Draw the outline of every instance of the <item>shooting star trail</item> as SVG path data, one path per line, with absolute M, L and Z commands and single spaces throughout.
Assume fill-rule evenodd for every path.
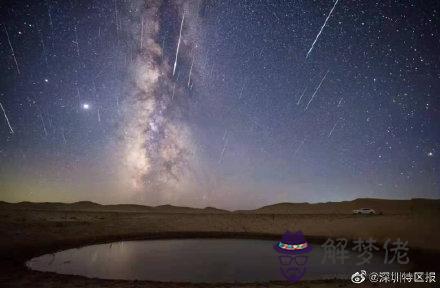
M 224 156 L 228 143 L 228 132 L 226 129 L 225 132 L 223 136 L 223 139 L 222 139 L 224 143 L 218 164 L 221 164 L 223 160 Z
M 339 119 L 338 119 L 330 131 L 328 135 L 328 138 L 330 138 L 338 123 Z
M 193 54 L 190 68 L 188 77 L 188 81 L 187 86 L 190 87 L 191 79 L 192 72 L 194 60 L 194 54 Z
M 166 49 L 164 48 L 165 46 L 165 37 L 163 37 L 162 43 L 162 47 L 161 45 L 162 49 Z M 165 54 L 164 51 L 161 55 L 161 61 L 163 61 L 164 55 Z
M 77 95 L 78 109 L 81 105 L 81 96 L 78 86 L 77 82 L 76 85 Z
M 222 138 L 222 141 L 225 141 L 226 138 L 228 133 L 228 130 L 226 129 Z
M 75 41 L 72 41 L 73 45 L 74 43 L 76 47 L 76 52 L 78 57 L 80 57 L 80 52 L 78 39 L 77 28 L 76 23 L 74 27 Z
M 208 64 L 209 58 L 209 54 L 210 50 L 207 50 L 207 51 L 204 58 L 203 63 L 202 61 L 204 69 L 206 69 L 206 68 Z
M 172 95 L 171 99 L 173 102 L 175 94 L 176 83 L 178 82 L 180 74 L 180 70 L 177 75 L 176 79 L 173 85 Z
M 49 128 L 53 133 L 55 130 L 54 125 L 51 117 L 49 115 L 48 120 L 49 124 Z
M 171 99 L 173 102 L 174 98 L 176 85 L 176 83 L 173 84 L 172 95 Z
M 142 17 L 141 21 L 141 25 L 140 40 L 140 49 L 144 48 L 143 47 L 143 37 L 144 31 L 143 33 L 144 29 L 144 18 Z M 162 48 L 164 47 L 162 44 Z
M 210 72 L 210 77 L 212 77 L 213 73 L 214 66 L 214 62 L 213 61 Z
M 244 90 L 245 83 L 243 82 L 240 92 L 238 99 L 240 100 L 242 97 Z
M 119 17 L 118 13 L 117 4 L 116 0 L 114 0 L 114 4 L 115 18 L 116 30 L 117 40 L 119 40 Z
M 98 122 L 101 122 L 101 116 L 100 109 L 101 111 L 100 107 L 99 102 L 100 104 L 99 97 L 100 99 L 99 95 L 96 85 L 95 81 L 93 80 L 92 79 L 94 94 L 95 92 L 95 97 L 97 105 L 96 104 L 97 108 L 97 112 Z
M 116 94 L 116 100 L 115 98 L 116 102 L 117 114 L 119 115 L 121 114 L 120 109 L 119 96 L 120 95 Z
M 65 144 L 67 144 L 67 141 L 65 135 L 64 128 L 62 128 L 61 131 L 63 133 L 61 133 L 64 145 Z
M 0 101 L 0 107 L 2 110 L 7 123 L 11 134 L 14 134 L 14 131 L 7 116 L 4 108 L 2 104 L 1 103 Z
M 37 24 L 37 21 L 35 17 L 34 18 L 35 26 L 40 38 L 40 42 L 42 49 L 42 55 L 44 56 L 45 60 L 46 66 L 48 66 L 48 62 L 46 50 L 45 45 L 43 38 L 43 35 L 41 30 Z
M 329 72 L 329 70 L 327 70 L 327 71 L 321 80 L 318 86 L 316 87 L 314 92 L 312 96 L 306 106 L 305 110 L 307 110 L 309 106 L 314 99 L 317 93 L 326 77 Z
M 341 97 L 338 103 L 337 107 L 341 107 L 342 105 L 343 97 Z
M 177 62 L 178 56 L 181 40 L 183 26 L 185 15 L 185 13 L 183 13 L 183 14 L 180 27 L 179 37 L 177 46 L 175 59 L 174 63 L 173 72 L 173 76 L 175 75 L 175 71 L 177 66 Z
M 307 89 L 307 86 L 306 86 L 303 91 L 298 101 L 297 100 L 297 105 L 300 105 L 300 103 Z
M 40 118 L 43 130 L 46 137 L 48 136 L 48 131 L 47 131 L 43 116 L 40 110 L 39 114 L 39 118 Z
M 307 53 L 306 58 L 307 59 L 312 51 L 314 47 L 314 46 L 322 32 L 328 21 L 339 0 L 336 0 L 325 21 L 317 35 L 310 48 Z
M 10 46 L 11 54 L 12 55 L 16 66 L 17 72 L 19 74 L 20 74 L 20 70 L 18 64 L 13 47 L 10 40 L 8 31 L 7 30 L 5 25 L 3 23 L 4 30 L 6 34 L 9 45 Z
M 51 6 L 49 2 L 50 1 L 46 1 L 47 8 L 49 21 L 50 31 L 51 29 L 51 34 L 50 39 L 51 37 L 51 42 L 52 50 L 54 50 L 54 31 L 52 18 L 51 11 Z

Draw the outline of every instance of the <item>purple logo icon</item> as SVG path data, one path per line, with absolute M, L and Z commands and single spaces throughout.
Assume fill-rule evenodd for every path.
M 311 252 L 312 248 L 306 240 L 302 232 L 300 231 L 293 233 L 287 230 L 282 237 L 280 242 L 274 245 L 274 250 L 279 253 L 280 271 L 284 278 L 285 278 L 291 282 L 297 282 L 302 279 L 306 272 L 306 266 L 308 259 L 307 253 Z

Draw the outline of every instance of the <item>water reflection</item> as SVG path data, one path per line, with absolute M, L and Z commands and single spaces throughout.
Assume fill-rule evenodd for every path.
M 62 251 L 54 254 L 49 254 L 34 258 L 27 263 L 30 269 L 106 279 L 148 280 L 157 281 L 190 282 L 264 282 L 272 280 L 285 280 L 280 272 L 280 262 L 289 259 L 279 259 L 279 255 L 273 250 L 274 241 L 245 239 L 178 239 L 172 240 L 131 241 L 94 245 Z M 401 271 L 406 266 L 383 264 L 383 255 L 375 254 L 369 265 L 360 267 L 354 264 L 358 261 L 357 254 L 349 251 L 349 258 L 342 264 L 322 263 L 324 252 L 319 245 L 313 245 L 313 250 L 309 255 L 307 263 L 299 263 L 307 265 L 307 271 L 303 279 L 348 278 L 353 273 L 362 269 L 369 271 Z

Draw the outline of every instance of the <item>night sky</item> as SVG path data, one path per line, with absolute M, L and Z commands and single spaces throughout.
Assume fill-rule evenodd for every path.
M 233 209 L 252 208 L 278 202 L 320 202 L 349 200 L 360 197 L 396 198 L 440 198 L 440 1 L 234 1 L 130 1 L 126 0 L 62 1 L 41 1 L 1 1 L 0 10 L 0 201 L 58 201 L 69 202 L 87 200 L 103 203 L 171 204 L 201 207 L 210 206 Z

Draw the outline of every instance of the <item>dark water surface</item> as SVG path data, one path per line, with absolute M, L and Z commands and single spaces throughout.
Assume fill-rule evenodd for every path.
M 281 274 L 281 268 L 291 267 L 293 261 L 288 257 L 279 258 L 281 255 L 272 248 L 276 241 L 247 239 L 174 239 L 167 240 L 128 241 L 94 245 L 63 251 L 34 258 L 26 263 L 28 267 L 35 270 L 77 275 L 105 279 L 149 280 L 156 281 L 189 282 L 264 282 L 274 280 L 285 280 Z M 349 278 L 353 273 L 362 269 L 368 272 L 389 272 L 400 271 L 407 267 L 400 265 L 384 264 L 384 256 L 380 254 L 375 254 L 368 265 L 355 265 L 360 261 L 359 253 L 347 250 L 348 254 L 344 264 L 340 264 L 339 259 L 335 265 L 330 259 L 323 262 L 325 252 L 321 245 L 313 245 L 313 251 L 307 255 L 306 272 L 303 279 L 314 279 Z

